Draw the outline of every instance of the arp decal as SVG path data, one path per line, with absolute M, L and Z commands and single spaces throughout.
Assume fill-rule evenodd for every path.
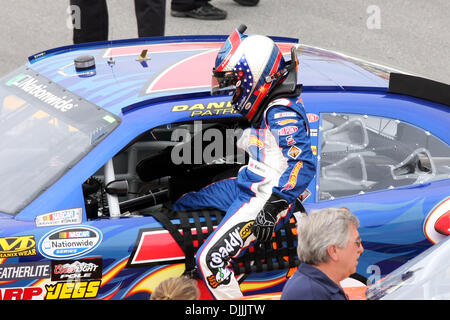
M 85 299 L 92 298 L 96 298 L 101 285 L 101 280 L 95 280 L 93 281 L 85 281 L 63 282 L 59 282 L 55 284 L 45 285 L 47 292 L 45 296 L 45 300 L 71 299 Z
M 34 235 L 27 235 L 25 236 L 18 236 L 6 237 L 0 238 L 0 258 L 20 257 L 25 256 L 29 256 L 36 255 L 36 244 Z
M 38 248 L 40 253 L 44 256 L 50 259 L 63 259 L 79 257 L 92 251 L 102 242 L 102 235 L 99 229 L 89 226 L 81 226 L 75 227 L 65 227 L 53 230 L 49 232 L 40 240 Z
M 23 263 L 16 263 L 0 264 L 0 281 L 20 280 L 25 279 L 31 279 L 50 278 L 50 261 L 43 261 L 45 262 Z
M 52 266 L 51 281 L 62 281 L 83 280 L 102 279 L 102 259 L 96 258 L 90 258 L 92 259 L 72 260 L 64 260 L 52 261 Z
M 44 294 L 44 290 L 40 287 L 27 287 L 25 288 L 9 288 L 1 289 L 0 287 L 0 300 L 43 300 Z
M 439 220 L 447 215 L 450 209 L 450 197 L 447 197 L 435 206 L 426 217 L 423 229 L 425 235 L 428 239 L 430 241 L 434 244 L 439 242 L 444 239 L 448 236 L 441 233 L 436 228 L 438 224 Z

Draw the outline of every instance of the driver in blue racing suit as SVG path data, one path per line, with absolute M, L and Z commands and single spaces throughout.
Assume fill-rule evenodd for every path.
M 231 299 L 241 297 L 242 293 L 233 272 L 229 266 L 230 259 L 237 257 L 257 241 L 262 242 L 270 241 L 274 231 L 290 218 L 293 212 L 295 202 L 314 177 L 316 164 L 312 152 L 310 142 L 309 125 L 297 83 L 297 61 L 294 48 L 291 54 L 291 62 L 286 63 L 278 47 L 270 38 L 259 35 L 244 35 L 242 26 L 230 35 L 218 54 L 213 72 L 212 93 L 232 92 L 233 96 L 232 102 L 234 107 L 251 122 L 251 127 L 245 130 L 237 142 L 238 147 L 245 150 L 249 156 L 248 164 L 242 167 L 236 177 L 215 182 L 197 192 L 191 192 L 184 195 L 174 204 L 173 209 L 178 211 L 212 207 L 226 212 L 225 217 L 199 249 L 196 256 L 198 271 L 215 299 Z

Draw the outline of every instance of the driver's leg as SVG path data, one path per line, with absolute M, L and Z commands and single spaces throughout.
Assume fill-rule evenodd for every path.
M 215 299 L 231 299 L 241 297 L 242 293 L 232 270 L 228 267 L 229 259 L 239 256 L 244 251 L 255 241 L 255 237 L 251 233 L 251 227 L 256 216 L 260 209 L 264 206 L 265 200 L 254 196 L 256 195 L 244 197 L 241 195 L 239 200 L 235 201 L 228 211 L 221 223 L 200 248 L 197 253 L 197 264 L 199 272 Z
M 194 210 L 202 208 L 215 208 L 222 211 L 227 212 L 230 206 L 235 200 L 237 196 L 237 178 L 230 178 L 218 181 L 207 186 L 196 192 L 190 192 L 183 195 L 173 204 L 172 209 L 176 211 L 183 211 Z

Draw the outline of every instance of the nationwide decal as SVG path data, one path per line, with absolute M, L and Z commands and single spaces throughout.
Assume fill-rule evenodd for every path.
M 64 227 L 50 231 L 39 241 L 39 252 L 44 256 L 50 259 L 58 259 L 58 260 L 70 258 L 79 257 L 88 253 L 95 249 L 102 241 L 102 235 L 99 229 L 89 226 L 81 226 L 75 227 Z
M 230 115 L 238 113 L 238 111 L 234 109 L 230 101 L 224 101 L 222 102 L 211 102 L 207 104 L 198 103 L 191 105 L 176 105 L 172 107 L 171 112 L 190 112 L 190 117 L 199 117 L 210 116 L 225 115 L 229 114 Z
M 278 130 L 278 135 L 281 136 L 291 135 L 299 130 L 297 126 L 287 126 L 289 127 L 285 127 Z
M 52 261 L 52 264 L 51 271 L 52 269 L 51 278 L 52 281 L 66 281 L 81 280 L 85 280 L 102 279 L 102 259 L 98 258 L 89 258 L 91 259 L 74 260 L 64 260 Z
M 298 176 L 298 174 L 303 165 L 303 161 L 299 161 L 295 166 L 291 172 L 290 176 L 289 177 L 288 183 L 284 186 L 282 190 L 290 190 L 294 188 L 297 182 Z
M 311 129 L 310 132 L 311 137 L 315 137 L 318 136 L 318 129 Z
M 63 282 L 59 282 L 55 284 L 45 285 L 46 291 L 45 300 L 73 299 L 87 299 L 92 298 L 96 298 L 101 285 L 101 280 L 94 280 L 92 281 L 85 281 Z
M 39 287 L 26 287 L 22 288 L 0 288 L 0 300 L 43 300 L 44 296 L 44 292 L 43 288 Z
M 82 221 L 82 208 L 75 208 L 73 209 L 69 209 L 57 211 L 40 215 L 36 217 L 35 221 L 37 227 L 42 227 L 62 225 L 73 224 L 80 224 Z
M 43 262 L 23 263 L 16 263 L 0 264 L 0 281 L 20 280 L 27 279 L 34 279 L 49 278 L 51 269 L 50 261 Z
M 43 102 L 62 112 L 66 112 L 78 106 L 78 104 L 74 103 L 72 98 L 67 100 L 67 96 L 59 96 L 47 90 L 47 86 L 43 83 L 39 83 L 39 80 L 29 75 L 20 74 L 6 83 L 7 85 L 14 86 Z
M 0 238 L 0 258 L 4 258 L 19 257 L 36 255 L 36 244 L 34 235 L 28 235 L 24 236 L 16 236 L 6 237 Z

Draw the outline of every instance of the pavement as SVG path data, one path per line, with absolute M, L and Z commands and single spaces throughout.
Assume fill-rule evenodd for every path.
M 231 0 L 212 0 L 210 3 L 229 12 L 227 19 L 219 21 L 198 20 L 190 18 L 176 18 L 170 16 L 170 1 L 167 2 L 166 23 L 166 35 L 205 34 L 215 34 L 228 35 L 235 28 L 243 23 L 247 25 L 247 34 L 251 33 L 300 38 L 301 43 L 335 51 L 407 72 L 417 74 L 438 81 L 450 84 L 450 1 L 444 0 L 261 0 L 257 7 L 243 7 Z M 71 18 L 68 12 L 69 0 L 2 0 L 2 9 L 0 13 L 0 76 L 5 74 L 25 63 L 30 55 L 50 48 L 72 44 L 72 31 L 66 23 Z M 136 21 L 134 11 L 134 2 L 130 0 L 108 0 L 110 26 L 109 27 L 109 39 L 137 38 Z

